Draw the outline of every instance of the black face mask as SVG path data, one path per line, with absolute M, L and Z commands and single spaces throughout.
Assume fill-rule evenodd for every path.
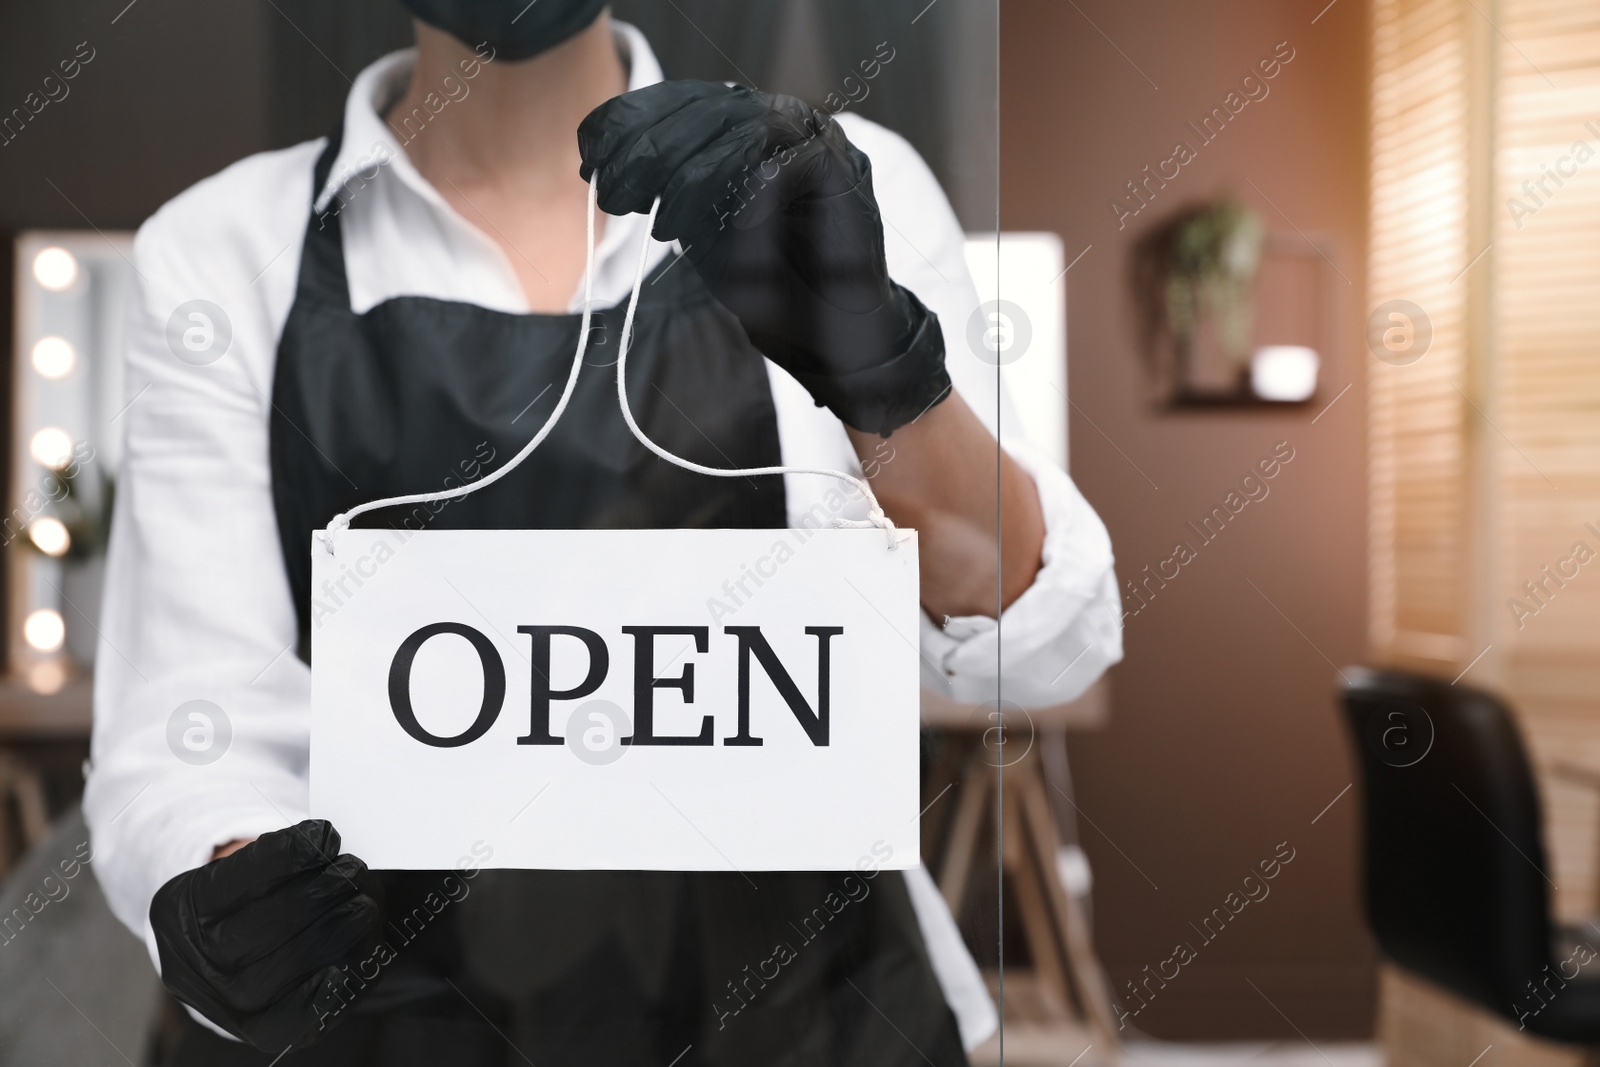
M 448 33 L 473 49 L 487 44 L 496 58 L 514 62 L 530 58 L 559 45 L 590 26 L 608 5 L 608 0 L 445 0 L 403 0 L 406 6 L 421 20 Z

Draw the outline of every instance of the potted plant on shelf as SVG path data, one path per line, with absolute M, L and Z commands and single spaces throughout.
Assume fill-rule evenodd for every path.
M 1133 253 L 1133 285 L 1144 358 L 1158 381 L 1165 380 L 1173 405 L 1247 396 L 1254 316 L 1254 292 L 1262 256 L 1266 228 L 1254 211 L 1232 198 L 1182 208 L 1139 239 Z M 1195 387 L 1197 352 L 1205 326 L 1227 363 L 1232 389 L 1220 393 Z

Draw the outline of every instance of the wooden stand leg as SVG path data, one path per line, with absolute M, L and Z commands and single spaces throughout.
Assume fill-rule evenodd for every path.
M 8 824 L 0 828 L 0 876 L 9 866 L 12 858 L 10 844 L 9 809 L 14 807 L 20 839 L 17 855 L 44 840 L 48 833 L 48 816 L 43 787 L 39 774 L 8 753 L 0 753 L 0 820 Z
M 1040 882 L 1049 900 L 1055 921 L 1059 945 L 1064 954 L 1082 1005 L 1099 1040 L 1112 1047 L 1117 1044 L 1117 1029 L 1113 1016 L 1108 982 L 1093 950 L 1091 933 L 1079 902 L 1067 892 L 1060 878 L 1056 859 L 1060 843 L 1037 759 L 1019 762 L 1015 785 L 1008 784 L 1019 795 L 1019 803 L 1026 815 L 1024 824 L 1040 867 Z
M 951 912 L 959 917 L 968 881 L 975 862 L 979 835 L 988 812 L 993 770 L 976 758 L 969 763 L 959 786 L 958 805 L 940 874 L 939 887 Z
M 1032 959 L 1039 1007 L 1047 1019 L 1070 1019 L 1072 998 L 1038 868 L 1037 859 L 1028 845 L 1023 806 L 1013 788 L 1005 788 L 1006 833 L 1003 852 L 1005 868 L 1019 911 L 1019 916 Z
M 1092 947 L 1092 936 L 1081 905 L 1064 889 L 1058 867 L 1060 837 L 1047 795 L 1038 754 L 1032 751 L 1004 769 L 1001 783 L 1005 818 L 1000 856 L 1033 964 L 1032 973 L 1019 972 L 1032 996 L 1023 997 L 1027 1007 L 1007 1009 L 1014 1021 L 1045 1025 L 1075 1022 L 1087 1026 L 1101 1064 L 1117 1060 L 1119 1044 L 1107 980 Z M 969 761 L 957 789 L 957 806 L 940 870 L 939 885 L 948 906 L 958 918 L 975 868 L 989 853 L 979 845 L 992 838 L 996 807 L 996 768 L 984 760 L 981 746 Z

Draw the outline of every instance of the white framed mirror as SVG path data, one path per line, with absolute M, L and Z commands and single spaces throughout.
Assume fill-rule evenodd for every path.
M 132 233 L 87 231 L 27 231 L 16 238 L 11 464 L 0 541 L 5 545 L 7 586 L 6 657 L 8 677 L 43 695 L 55 694 L 70 686 L 85 690 L 95 657 L 104 556 L 121 442 L 119 420 L 123 407 L 121 340 L 127 302 L 133 292 Z

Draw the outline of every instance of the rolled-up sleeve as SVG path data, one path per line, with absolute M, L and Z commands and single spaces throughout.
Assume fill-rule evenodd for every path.
M 146 916 L 155 891 L 172 876 L 207 862 L 215 846 L 293 823 L 306 815 L 310 672 L 292 651 L 296 625 L 283 568 L 271 497 L 266 416 L 277 332 L 292 293 L 300 221 L 232 199 L 261 185 L 259 204 L 301 205 L 309 199 L 309 158 L 299 151 L 235 165 L 248 170 L 208 180 L 162 210 L 138 232 L 133 263 L 139 275 L 127 332 L 125 450 L 117 487 L 97 658 L 92 762 L 83 803 L 95 850 L 95 870 L 117 917 L 143 938 L 160 967 Z M 170 348 L 168 322 L 182 304 L 209 300 L 215 333 L 231 332 L 226 352 L 213 362 L 192 366 Z M 284 182 L 306 186 L 306 198 L 284 194 Z M 226 224 L 242 214 L 253 219 L 247 228 Z
M 996 619 L 982 616 L 934 620 L 924 616 L 921 637 L 924 685 L 962 703 L 978 703 L 1000 697 L 1027 708 L 1057 705 L 1078 697 L 1122 656 L 1120 599 L 1109 536 L 1100 518 L 1065 472 L 1028 443 L 992 365 L 972 350 L 966 336 L 980 302 L 965 258 L 965 235 L 934 175 L 910 144 L 896 134 L 857 116 L 839 118 L 848 135 L 872 159 L 875 190 L 883 215 L 890 273 L 938 315 L 946 343 L 946 364 L 956 389 L 1032 479 L 1038 490 L 1046 530 L 1041 567 L 1032 585 Z
M 1002 613 L 1000 620 L 982 616 L 952 618 L 940 625 L 924 617 L 922 640 L 924 655 L 941 674 L 923 681 L 958 701 L 971 704 L 993 699 L 998 695 L 1023 707 L 1046 707 L 1076 699 L 1122 656 L 1120 604 L 1109 537 L 1100 519 L 1065 473 L 1027 446 L 1008 444 L 1007 450 L 1033 479 L 1040 495 L 1046 530 L 1040 570 L 1030 587 Z

